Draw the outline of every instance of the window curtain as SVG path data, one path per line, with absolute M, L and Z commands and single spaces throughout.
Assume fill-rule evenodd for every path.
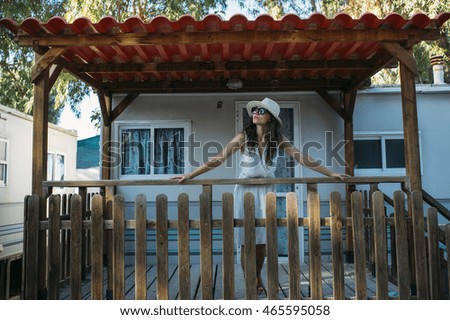
M 122 129 L 122 175 L 134 175 L 151 174 L 151 129 Z
M 155 129 L 155 174 L 180 174 L 184 173 L 184 129 L 180 128 L 170 129 L 172 128 L 164 128 L 162 129 Z

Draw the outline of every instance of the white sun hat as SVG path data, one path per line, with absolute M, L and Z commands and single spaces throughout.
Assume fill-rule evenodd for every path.
M 252 108 L 257 107 L 265 108 L 265 109 L 271 113 L 274 118 L 278 121 L 280 125 L 282 125 L 282 121 L 279 117 L 280 109 L 279 105 L 273 100 L 267 97 L 260 101 L 250 101 L 246 106 L 248 114 L 251 118 L 252 114 Z

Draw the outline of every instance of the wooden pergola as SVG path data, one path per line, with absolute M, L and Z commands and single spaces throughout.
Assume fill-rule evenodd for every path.
M 306 20 L 290 13 L 278 21 L 265 14 L 251 21 L 242 15 L 236 15 L 226 21 L 215 15 L 210 15 L 201 20 L 196 20 L 190 16 L 184 16 L 174 22 L 164 17 L 157 17 L 146 23 L 136 16 L 120 23 L 108 16 L 95 23 L 86 18 L 79 18 L 70 23 L 59 17 L 54 17 L 45 23 L 31 17 L 20 23 L 7 19 L 0 19 L 0 24 L 11 31 L 20 46 L 32 47 L 36 55 L 31 77 L 34 85 L 33 132 L 32 193 L 41 196 L 43 203 L 46 195 L 43 184 L 47 176 L 47 151 L 49 91 L 62 71 L 68 72 L 91 86 L 98 95 L 103 119 L 102 135 L 104 142 L 110 140 L 112 122 L 142 93 L 206 93 L 235 94 L 227 85 L 230 80 L 242 82 L 241 92 L 284 92 L 307 91 L 317 92 L 344 122 L 346 145 L 345 152 L 346 174 L 354 175 L 353 118 L 357 90 L 367 84 L 372 76 L 384 67 L 400 66 L 406 174 L 410 180 L 409 191 L 421 190 L 420 156 L 415 81 L 417 74 L 416 62 L 411 50 L 413 46 L 422 41 L 435 40 L 440 37 L 440 28 L 450 17 L 450 13 L 444 13 L 432 18 L 420 13 L 408 19 L 394 13 L 382 18 L 366 13 L 356 20 L 344 13 L 329 19 L 320 14 L 313 14 Z M 107 163 L 108 149 L 102 152 L 102 179 L 110 179 L 110 169 Z M 121 102 L 112 106 L 113 94 L 127 94 Z M 341 92 L 342 101 L 335 98 L 334 92 Z M 353 186 L 347 185 L 349 193 Z

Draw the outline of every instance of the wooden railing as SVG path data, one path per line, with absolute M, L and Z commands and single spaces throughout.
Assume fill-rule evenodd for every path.
M 36 299 L 38 293 L 37 280 L 40 265 L 46 265 L 47 258 L 40 257 L 38 244 L 44 231 L 47 242 L 48 267 L 45 275 L 48 287 L 48 299 L 58 299 L 61 285 L 61 233 L 70 230 L 70 277 L 71 299 L 80 299 L 85 250 L 90 249 L 91 298 L 96 299 L 105 299 L 104 276 L 104 256 L 108 248 L 112 247 L 111 262 L 106 269 L 108 281 L 111 285 L 109 298 L 124 299 L 124 238 L 126 229 L 135 229 L 135 299 L 146 299 L 147 241 L 147 230 L 155 230 L 157 299 L 169 298 L 168 273 L 168 229 L 176 229 L 178 234 L 178 283 L 179 299 L 190 299 L 190 269 L 189 230 L 199 229 L 200 237 L 201 292 L 203 299 L 212 299 L 212 229 L 222 229 L 222 241 L 223 299 L 235 299 L 235 273 L 234 228 L 245 228 L 245 298 L 256 299 L 255 228 L 265 226 L 267 234 L 267 290 L 269 299 L 278 299 L 279 265 L 277 249 L 277 228 L 287 228 L 288 237 L 289 299 L 301 299 L 299 240 L 298 234 L 301 228 L 308 229 L 309 299 L 322 299 L 321 238 L 320 228 L 330 228 L 332 253 L 333 299 L 392 299 L 388 289 L 390 261 L 387 250 L 387 226 L 395 226 L 397 285 L 399 299 L 440 299 L 448 297 L 448 289 L 442 286 L 449 269 L 448 253 L 445 268 L 440 264 L 438 242 L 436 235 L 437 224 L 432 208 L 428 213 L 428 236 L 426 241 L 421 192 L 414 191 L 405 198 L 403 191 L 396 191 L 393 198 L 394 218 L 385 216 L 384 196 L 379 190 L 372 193 L 372 217 L 364 217 L 362 192 L 353 192 L 350 199 L 351 217 L 343 217 L 341 194 L 333 191 L 330 196 L 330 212 L 328 217 L 321 217 L 319 193 L 312 187 L 308 188 L 307 205 L 307 217 L 299 218 L 298 201 L 295 193 L 287 194 L 286 219 L 276 218 L 276 196 L 272 192 L 266 195 L 266 219 L 254 219 L 253 194 L 246 194 L 244 203 L 245 219 L 235 219 L 233 209 L 233 194 L 227 193 L 222 194 L 222 218 L 212 219 L 211 192 L 203 192 L 199 199 L 199 220 L 190 219 L 188 195 L 183 193 L 177 197 L 178 218 L 172 221 L 167 218 L 168 197 L 162 193 L 156 197 L 156 219 L 146 219 L 147 202 L 144 195 L 138 195 L 135 200 L 134 218 L 126 220 L 124 214 L 124 197 L 115 194 L 110 200 L 101 195 L 95 195 L 87 208 L 89 198 L 83 188 L 158 184 L 154 181 L 103 181 L 99 182 L 46 182 L 44 187 L 79 186 L 82 194 L 70 198 L 70 220 L 61 220 L 61 196 L 52 194 L 48 200 L 48 219 L 39 221 L 40 199 L 37 195 L 28 196 L 25 201 L 25 277 L 24 295 L 25 299 Z M 355 295 L 346 297 L 344 287 L 350 285 L 344 280 L 343 227 L 352 230 L 355 273 L 354 281 Z M 374 242 L 374 261 L 376 280 L 376 296 L 370 296 L 367 291 L 366 268 L 366 226 L 373 230 Z M 188 180 L 187 184 L 207 185 L 245 183 L 268 183 L 261 179 L 241 180 L 232 179 L 228 180 Z M 353 184 L 372 183 L 406 183 L 407 178 L 351 178 L 344 182 Z M 317 178 L 313 179 L 273 179 L 270 183 L 337 183 L 335 179 Z M 405 208 L 406 200 L 410 205 L 411 216 L 407 216 Z M 89 230 L 89 242 L 83 248 L 83 242 Z M 450 238 L 450 225 L 446 226 L 446 236 Z M 167 185 L 175 182 L 163 181 Z

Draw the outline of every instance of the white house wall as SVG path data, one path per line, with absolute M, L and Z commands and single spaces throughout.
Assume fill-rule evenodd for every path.
M 8 140 L 8 179 L 6 187 L 0 187 L 0 225 L 19 223 L 23 221 L 23 205 L 24 197 L 31 193 L 32 165 L 32 136 L 33 118 L 29 116 L 10 108 L 0 105 L 0 138 Z M 74 180 L 76 167 L 76 144 L 77 136 L 75 131 L 66 130 L 53 125 L 49 125 L 48 142 L 48 151 L 65 155 L 65 180 Z

